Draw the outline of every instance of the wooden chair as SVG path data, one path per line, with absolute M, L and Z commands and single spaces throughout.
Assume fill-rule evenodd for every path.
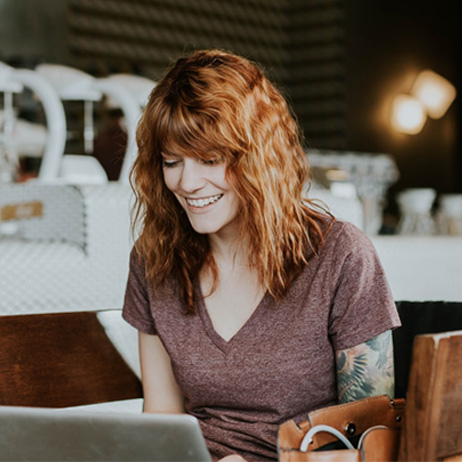
M 418 335 L 415 339 L 408 387 L 406 416 L 400 442 L 399 461 L 462 461 L 462 331 L 455 331 L 439 334 Z
M 452 331 L 462 330 L 462 302 L 432 301 L 398 301 L 396 304 L 400 318 L 403 326 L 393 331 L 394 357 L 395 371 L 395 398 L 402 398 L 406 397 L 408 386 L 412 357 L 413 342 L 417 335 L 442 333 Z
M 37 407 L 65 407 L 142 397 L 142 390 L 140 381 L 125 362 L 107 336 L 103 327 L 98 320 L 96 312 L 79 312 L 77 313 L 62 313 L 4 316 L 0 316 L 0 405 L 32 406 Z

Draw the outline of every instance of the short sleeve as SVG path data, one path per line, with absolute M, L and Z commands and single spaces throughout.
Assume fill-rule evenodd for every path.
M 149 334 L 156 334 L 155 324 L 150 307 L 149 293 L 147 288 L 149 282 L 146 277 L 144 267 L 139 261 L 135 248 L 133 248 L 130 255 L 130 265 L 128 278 L 122 315 L 126 321 L 141 332 Z
M 345 223 L 336 243 L 331 271 L 331 283 L 334 289 L 329 322 L 329 334 L 335 350 L 340 350 L 352 347 L 368 341 L 386 330 L 393 329 L 401 325 L 394 300 L 387 279 L 372 242 L 364 233 L 352 225 Z

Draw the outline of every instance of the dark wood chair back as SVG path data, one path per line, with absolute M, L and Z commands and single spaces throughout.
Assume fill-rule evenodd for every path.
M 414 338 L 418 335 L 442 333 L 452 331 L 462 330 L 462 302 L 428 301 L 398 301 L 396 304 L 403 326 L 393 331 L 395 374 L 395 398 L 405 398 L 407 393 L 412 357 L 412 353 Z
M 418 335 L 415 339 L 414 344 L 407 396 L 406 416 L 400 442 L 399 461 L 413 461 L 462 460 L 462 331 L 456 331 L 439 334 Z
M 105 333 L 104 328 L 98 321 L 96 312 L 79 312 L 77 313 L 62 313 L 4 316 L 0 316 L 0 405 L 32 406 L 37 407 L 65 407 L 142 397 L 141 382 L 124 361 Z

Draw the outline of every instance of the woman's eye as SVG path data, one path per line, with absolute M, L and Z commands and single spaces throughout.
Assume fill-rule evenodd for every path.
M 162 162 L 162 167 L 169 168 L 171 168 L 177 166 L 179 163 L 179 161 L 175 160 L 169 160 L 163 159 Z
M 221 160 L 218 158 L 214 158 L 216 159 L 207 159 L 209 160 L 202 159 L 201 163 L 202 162 L 205 166 L 206 165 L 212 166 L 217 164 L 220 163 Z

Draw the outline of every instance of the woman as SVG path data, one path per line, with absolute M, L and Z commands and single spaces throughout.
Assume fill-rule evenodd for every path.
M 289 419 L 302 420 L 313 409 L 374 394 L 393 393 L 393 370 L 391 329 L 400 325 L 393 299 L 370 241 L 354 226 L 338 221 L 301 196 L 310 174 L 297 127 L 283 98 L 256 65 L 233 54 L 215 50 L 197 52 L 176 62 L 152 92 L 137 132 L 139 152 L 131 175 L 137 199 L 135 222 L 141 225 L 132 256 L 123 317 L 140 331 L 139 337 L 145 412 L 181 413 L 186 412 L 198 418 L 212 456 L 217 459 L 236 454 L 247 460 L 277 460 L 276 441 L 278 425 Z

